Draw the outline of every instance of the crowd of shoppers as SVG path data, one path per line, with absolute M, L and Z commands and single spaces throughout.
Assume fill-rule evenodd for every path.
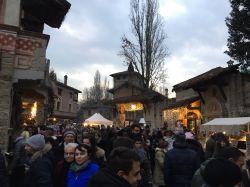
M 13 152 L 14 154 L 11 162 L 6 166 L 4 155 L 0 153 L 0 187 L 101 187 L 151 187 L 155 186 L 162 187 L 231 187 L 250 186 L 250 161 L 247 159 L 245 167 L 245 155 L 238 149 L 230 145 L 228 138 L 222 133 L 218 133 L 211 135 L 207 142 L 204 150 L 202 145 L 196 138 L 192 132 L 179 129 L 175 132 L 164 128 L 160 129 L 155 129 L 150 132 L 150 129 L 139 124 L 134 124 L 130 126 L 122 129 L 101 127 L 102 128 L 84 127 L 80 131 L 73 128 L 62 129 L 62 136 L 55 136 L 52 128 L 48 128 L 44 127 L 42 131 L 22 130 L 15 133 L 14 139 Z

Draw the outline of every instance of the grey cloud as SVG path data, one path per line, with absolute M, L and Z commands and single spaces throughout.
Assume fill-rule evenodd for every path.
M 64 71 L 68 71 L 72 70 L 72 75 L 75 67 L 83 68 L 83 71 L 88 71 L 88 66 L 92 64 L 113 64 L 117 70 L 126 69 L 123 65 L 122 58 L 117 55 L 120 48 L 120 40 L 122 35 L 129 33 L 130 25 L 128 16 L 129 12 L 129 0 L 94 0 L 90 1 L 78 0 L 71 0 L 72 6 L 64 22 L 65 26 L 69 26 L 69 29 L 75 30 L 79 37 L 75 35 L 71 35 L 62 28 L 58 30 L 46 27 L 45 32 L 51 35 L 51 39 L 48 48 L 47 55 L 51 60 L 51 65 L 55 70 Z M 223 54 L 223 47 L 226 46 L 227 35 L 227 28 L 225 24 L 225 17 L 230 13 L 230 6 L 228 0 L 211 1 L 209 0 L 175 0 L 183 5 L 187 9 L 185 13 L 165 20 L 166 24 L 166 30 L 168 37 L 167 43 L 171 56 L 166 61 L 166 66 L 175 56 L 175 60 L 182 64 L 183 79 L 191 75 L 197 75 L 217 66 L 225 66 L 228 59 L 227 55 Z M 170 71 L 178 71 L 178 69 Z M 76 80 L 77 84 L 80 82 Z M 81 41 L 81 35 L 83 38 Z

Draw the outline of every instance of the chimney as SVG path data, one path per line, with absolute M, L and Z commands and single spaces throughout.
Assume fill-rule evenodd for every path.
M 165 95 L 168 99 L 168 89 L 166 87 L 165 91 Z
M 64 77 L 64 84 L 67 85 L 67 80 L 68 76 L 66 74 Z

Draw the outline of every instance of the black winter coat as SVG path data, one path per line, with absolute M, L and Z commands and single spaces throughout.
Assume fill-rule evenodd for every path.
M 188 149 L 186 143 L 182 143 L 182 144 L 174 142 L 173 147 L 173 149 L 167 152 L 165 156 L 164 165 L 164 178 L 166 186 L 171 187 L 190 187 L 191 183 L 192 177 L 195 172 L 199 167 L 200 166 L 200 162 L 198 154 L 194 151 L 190 149 Z
M 5 162 L 4 156 L 1 152 L 1 148 L 0 150 L 0 187 L 8 187 L 9 185 L 8 180 L 6 167 Z
M 46 145 L 45 148 L 48 146 L 50 146 L 50 150 L 46 151 L 46 150 L 39 151 L 42 153 L 33 161 L 32 161 L 29 169 L 26 174 L 24 181 L 24 187 L 52 187 L 53 185 L 52 178 L 52 174 L 54 166 L 54 162 L 55 158 L 53 153 L 51 149 L 51 145 Z
M 24 166 L 25 162 L 26 164 L 27 158 L 26 153 L 24 148 L 25 146 L 26 140 L 22 137 L 18 137 L 15 142 L 14 153 L 12 162 L 10 168 L 12 170 L 17 168 L 20 167 Z
M 57 187 L 66 187 L 67 185 L 67 174 L 69 170 L 69 168 L 71 163 L 67 163 L 65 160 L 61 160 L 61 161 L 57 163 L 54 169 L 53 175 L 54 185 L 52 186 Z
M 106 168 L 104 168 L 98 172 L 93 176 L 91 178 L 89 182 L 88 187 L 131 187 L 131 185 L 124 179 L 118 176 L 110 170 Z
M 187 139 L 186 141 L 187 145 L 188 148 L 196 152 L 198 155 L 200 159 L 200 161 L 201 163 L 205 161 L 205 154 L 202 146 L 201 143 L 196 140 L 191 139 Z

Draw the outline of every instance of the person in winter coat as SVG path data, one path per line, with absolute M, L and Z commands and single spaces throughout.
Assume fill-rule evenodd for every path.
M 108 158 L 106 167 L 102 169 L 98 172 L 92 177 L 91 178 L 88 187 L 136 187 L 141 179 L 140 170 L 140 158 L 138 154 L 133 150 L 125 147 L 115 147 L 117 148 L 113 149 Z
M 75 149 L 77 145 L 76 143 L 69 143 L 65 146 L 64 153 L 64 159 L 58 162 L 55 167 L 53 174 L 54 184 L 53 186 L 56 187 L 67 187 L 67 175 L 70 165 L 73 163 L 74 159 Z
M 225 159 L 230 161 L 237 165 L 240 169 L 244 163 L 244 153 L 241 152 L 238 148 L 234 147 L 227 147 L 221 150 L 219 155 L 217 156 L 221 159 Z M 200 168 L 197 170 L 193 176 L 192 180 L 191 187 L 201 187 L 201 186 L 206 184 L 205 180 L 204 179 L 204 172 L 207 165 L 210 161 L 214 159 L 215 158 L 210 158 L 201 164 Z
M 246 162 L 246 168 L 243 170 L 242 175 L 242 180 L 245 187 L 250 186 L 250 160 L 249 158 Z
M 53 149 L 54 152 L 56 157 L 56 162 L 63 160 L 64 156 L 64 150 L 65 146 L 69 143 L 75 143 L 76 141 L 76 134 L 74 130 L 70 129 L 66 129 L 64 132 L 63 137 L 63 141 L 59 143 L 59 145 L 54 148 Z
M 187 147 L 193 150 L 197 153 L 199 157 L 201 162 L 204 162 L 205 160 L 205 156 L 202 146 L 200 142 L 196 140 L 195 139 L 194 135 L 190 132 L 186 132 L 185 135 L 186 139 Z
M 203 187 L 240 187 L 241 185 L 242 177 L 242 173 L 239 167 L 234 163 L 226 159 L 216 158 L 217 159 L 212 159 L 206 166 L 203 173 L 204 179 L 206 182 L 207 183 L 201 186 Z
M 99 170 L 99 166 L 91 161 L 92 149 L 87 145 L 84 144 L 80 144 L 76 147 L 75 152 L 75 162 L 72 163 L 68 172 L 67 177 L 67 187 L 87 187 L 87 185 L 89 181 L 91 176 L 92 176 Z
M 94 136 L 85 136 L 82 141 L 84 145 L 85 144 L 88 145 L 92 148 L 94 156 L 92 161 L 99 165 L 100 166 L 102 166 L 106 160 L 105 153 L 105 151 L 96 145 L 96 141 Z
M 164 178 L 166 186 L 173 187 L 190 187 L 191 183 L 192 177 L 196 170 L 199 168 L 200 164 L 199 155 L 198 157 L 197 153 L 187 147 L 186 141 L 185 139 L 185 135 L 181 133 L 182 134 L 179 134 L 175 135 L 175 140 L 173 144 L 173 149 L 172 149 L 166 153 L 164 163 Z
M 27 161 L 27 158 L 25 150 L 25 146 L 26 140 L 29 136 L 29 132 L 27 131 L 23 131 L 20 135 L 20 131 L 17 138 L 16 136 L 16 138 L 14 144 L 14 150 L 13 159 L 10 165 L 10 186 L 15 187 L 19 187 L 23 185 L 23 181 L 25 174 L 25 165 Z
M 153 180 L 154 184 L 158 185 L 159 187 L 163 187 L 165 186 L 163 170 L 164 168 L 164 159 L 166 151 L 166 142 L 162 139 L 158 141 L 158 146 L 155 151 L 155 163 L 153 175 Z
M 0 148 L 0 187 L 9 187 L 7 172 L 7 169 L 6 168 L 4 155 L 2 153 Z
M 149 159 L 147 153 L 144 148 L 142 138 L 138 137 L 134 137 L 134 149 L 136 153 L 140 156 L 141 166 L 141 178 L 142 178 L 138 186 L 141 187 L 152 187 L 152 181 L 153 183 L 151 167 Z
M 205 159 L 208 159 L 212 157 L 215 158 L 217 158 L 220 151 L 222 149 L 229 146 L 229 140 L 227 136 L 221 132 L 217 132 L 219 133 L 212 134 L 209 138 L 206 143 L 205 150 Z
M 27 153 L 30 157 L 29 161 L 29 165 L 26 166 L 26 175 L 24 179 L 24 187 L 51 187 L 53 186 L 52 177 L 53 168 L 55 159 L 54 155 L 52 151 L 52 146 L 49 144 L 45 144 L 45 140 L 43 135 L 37 134 L 38 135 L 34 135 L 27 139 L 26 146 L 25 144 L 25 149 Z

